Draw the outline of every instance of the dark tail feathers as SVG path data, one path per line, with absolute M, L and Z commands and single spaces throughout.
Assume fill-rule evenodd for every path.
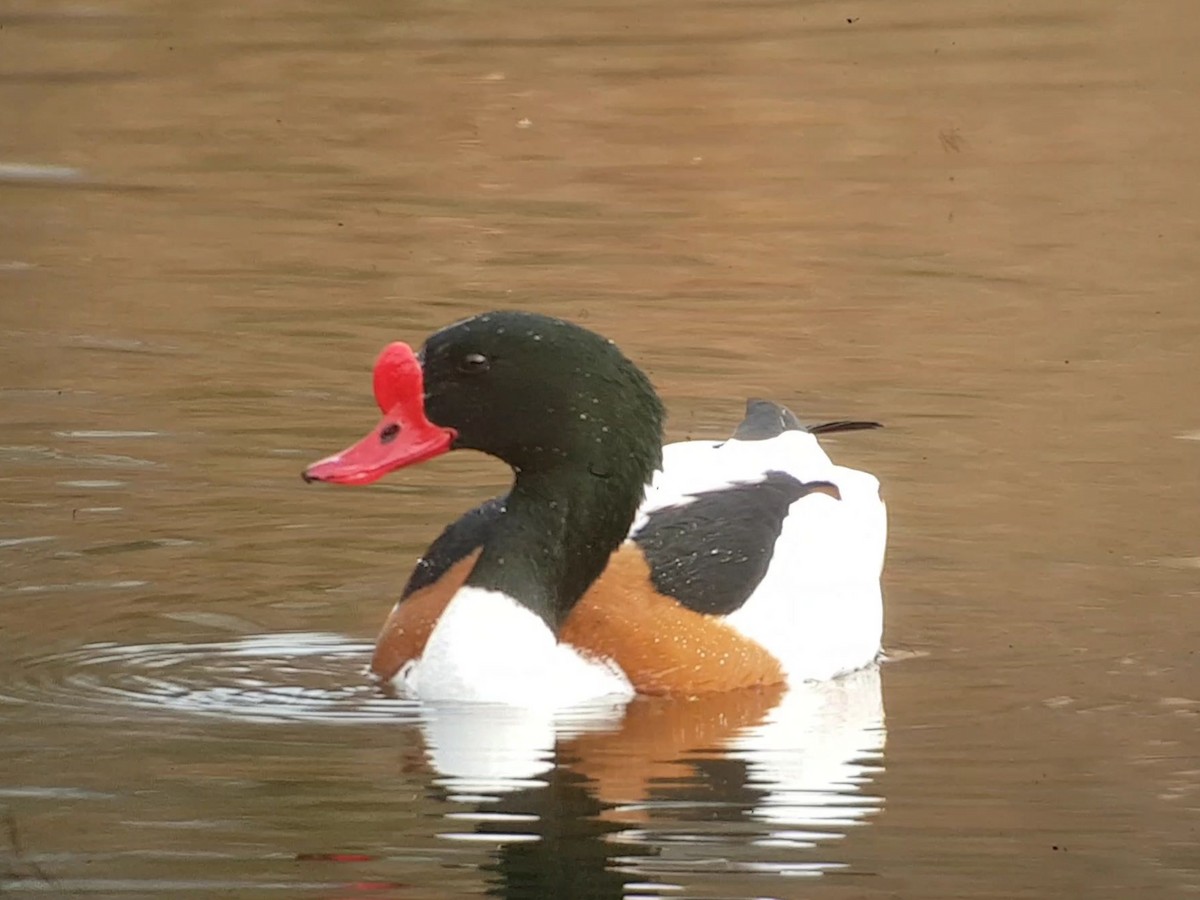
M 733 440 L 764 440 L 776 437 L 786 431 L 793 430 L 805 431 L 812 434 L 823 434 L 881 428 L 881 424 L 873 421 L 841 420 L 808 426 L 799 421 L 795 415 L 783 405 L 764 399 L 752 398 L 747 400 L 745 417 L 732 435 Z

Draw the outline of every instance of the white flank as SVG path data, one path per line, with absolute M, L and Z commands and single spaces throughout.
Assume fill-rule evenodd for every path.
M 560 643 L 540 617 L 503 592 L 468 586 L 456 593 L 435 625 L 420 659 L 400 672 L 396 681 L 408 693 L 425 700 L 458 700 L 550 709 L 566 707 L 606 697 L 632 697 L 634 692 L 628 678 L 613 663 L 585 658 L 569 645 Z
M 782 665 L 790 681 L 827 679 L 871 664 L 879 654 L 883 620 L 880 580 L 886 542 L 886 507 L 880 498 L 878 480 L 868 473 L 833 464 L 815 437 L 807 432 L 789 431 L 769 440 L 677 443 L 664 447 L 664 470 L 656 475 L 633 527 L 635 532 L 655 509 L 689 503 L 696 494 L 763 480 L 770 471 L 782 471 L 802 481 L 828 481 L 838 486 L 841 500 L 817 493 L 799 499 L 789 507 L 767 574 L 744 605 L 725 619 L 730 626 L 764 646 Z
M 838 485 L 842 500 L 815 493 L 793 503 L 783 524 L 767 574 L 743 606 L 725 619 L 729 625 L 761 644 L 781 662 L 791 681 L 829 678 L 871 664 L 879 654 L 883 623 L 883 607 L 880 582 L 886 539 L 886 509 L 879 497 L 877 480 L 867 473 L 838 466 L 822 477 Z

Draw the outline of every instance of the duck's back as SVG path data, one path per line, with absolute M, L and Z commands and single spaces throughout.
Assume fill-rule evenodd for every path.
M 869 664 L 879 651 L 882 628 L 882 600 L 879 583 L 886 542 L 886 509 L 880 498 L 878 480 L 868 473 L 833 464 L 813 434 L 784 408 L 760 400 L 731 439 L 723 442 L 695 441 L 665 446 L 663 466 L 631 531 L 631 539 L 643 547 L 661 581 L 680 602 L 705 614 L 722 616 L 725 624 L 764 647 L 781 665 L 789 680 L 825 678 Z M 839 423 L 828 430 L 855 430 L 869 423 Z

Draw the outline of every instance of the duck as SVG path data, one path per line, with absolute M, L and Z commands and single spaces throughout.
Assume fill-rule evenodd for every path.
M 829 679 L 871 665 L 879 657 L 883 623 L 882 577 L 888 517 L 875 475 L 833 463 L 817 440 L 822 435 L 880 427 L 876 422 L 847 419 L 806 426 L 786 407 L 763 398 L 748 400 L 745 417 L 726 438 L 663 444 L 665 409 L 647 375 L 610 340 L 580 325 L 538 313 L 494 310 L 455 322 L 430 335 L 418 352 L 402 341 L 385 346 L 374 366 L 372 388 L 383 418 L 362 440 L 305 468 L 304 481 L 360 486 L 453 450 L 476 450 L 504 461 L 514 473 L 510 491 L 473 508 L 444 529 L 418 561 L 378 636 L 369 670 L 376 679 L 413 698 L 561 708 L 594 702 L 621 702 L 639 695 L 687 697 Z

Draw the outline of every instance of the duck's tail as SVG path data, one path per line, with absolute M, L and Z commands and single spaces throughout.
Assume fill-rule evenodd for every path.
M 879 422 L 856 420 L 840 420 L 805 426 L 787 407 L 772 401 L 756 398 L 747 399 L 745 417 L 735 430 L 731 439 L 747 441 L 772 439 L 789 430 L 805 431 L 812 434 L 822 434 L 873 429 L 883 427 Z

